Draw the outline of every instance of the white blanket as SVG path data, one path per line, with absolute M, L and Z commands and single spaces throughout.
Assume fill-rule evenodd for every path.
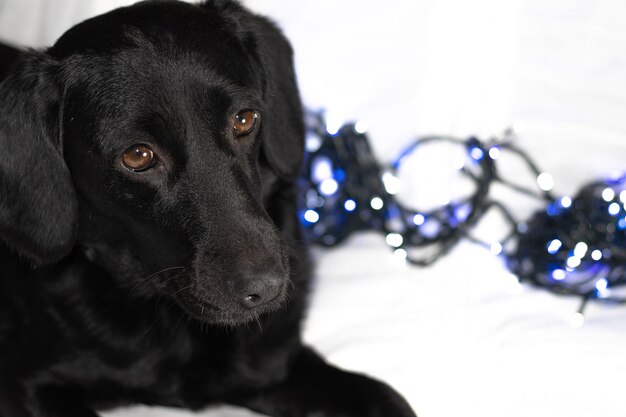
M 587 181 L 626 169 L 626 2 L 610 0 L 476 0 L 418 0 L 410 1 L 347 0 L 340 2 L 328 0 L 251 0 L 243 2 L 277 19 L 294 43 L 300 82 L 306 104 L 328 109 L 331 120 L 362 119 L 368 124 L 376 152 L 383 161 L 389 161 L 417 134 L 434 133 L 489 136 L 513 124 L 520 131 L 519 143 L 554 177 L 557 194 L 571 194 Z M 432 267 L 421 269 L 395 263 L 380 234 L 359 234 L 337 249 L 315 251 L 318 262 L 318 279 L 303 337 L 336 365 L 368 373 L 390 383 L 406 396 L 421 417 L 479 416 L 484 417 L 625 417 L 622 382 L 626 371 L 626 307 L 589 306 L 583 328 L 570 327 L 570 320 L 580 301 L 515 284 L 500 260 L 486 250 L 465 242 Z M 106 1 L 63 0 L 65 15 L 39 13 L 44 28 L 28 26 L 34 3 L 52 5 L 53 1 L 0 0 L 0 37 L 24 43 L 31 39 L 46 44 L 61 33 L 68 25 L 106 7 Z M 137 407 L 104 414 L 109 417 L 159 417 L 192 415 L 182 411 Z M 497 197 L 505 198 L 520 218 L 528 216 L 537 206 L 494 189 Z M 519 165 L 502 161 L 502 170 L 508 177 L 532 182 Z M 230 408 L 205 411 L 202 416 L 249 416 L 249 412 Z M 499 220 L 488 218 L 478 231 L 484 236 L 499 232 Z M 444 161 L 435 160 L 421 171 L 427 174 Z M 424 175 L 424 187 L 437 178 Z

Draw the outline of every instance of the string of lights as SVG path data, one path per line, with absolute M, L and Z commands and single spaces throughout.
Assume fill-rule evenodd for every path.
M 346 124 L 338 129 L 327 129 L 322 113 L 308 113 L 307 118 L 307 154 L 303 174 L 300 179 L 300 218 L 308 241 L 326 246 L 338 245 L 356 230 L 374 230 L 382 232 L 395 257 L 420 266 L 430 265 L 444 255 L 463 238 L 486 247 L 495 255 L 503 258 L 508 268 L 519 280 L 561 295 L 581 296 L 580 318 L 588 301 L 626 304 L 626 176 L 589 183 L 574 197 L 567 196 L 555 197 L 552 192 L 554 184 L 551 176 L 539 169 L 531 157 L 511 141 L 512 132 L 506 132 L 503 138 L 484 143 L 475 138 L 462 139 L 446 136 L 421 137 L 409 146 L 388 166 L 381 166 L 374 156 L 365 131 L 359 124 Z M 426 210 L 414 208 L 396 197 L 403 183 L 398 173 L 419 149 L 434 143 L 443 143 L 463 148 L 465 158 L 457 167 L 460 174 L 472 183 L 473 193 Z M 512 190 L 544 201 L 545 209 L 535 212 L 526 222 L 516 220 L 504 202 L 494 200 L 490 194 L 490 187 L 495 181 Z M 511 227 L 506 236 L 497 242 L 485 242 L 471 235 L 471 230 L 486 213 L 497 209 Z M 499 175 L 496 162 L 504 152 L 518 155 L 536 179 L 536 184 L 526 186 L 513 183 Z

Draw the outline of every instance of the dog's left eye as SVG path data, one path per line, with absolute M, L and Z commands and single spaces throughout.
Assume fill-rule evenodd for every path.
M 146 145 L 141 144 L 137 144 L 128 148 L 122 155 L 122 162 L 125 167 L 131 171 L 136 172 L 144 171 L 152 167 L 156 161 L 156 157 L 152 149 Z
M 233 118 L 233 129 L 236 136 L 242 136 L 250 133 L 254 130 L 257 120 L 259 116 L 257 112 L 251 110 L 247 110 L 239 113 Z

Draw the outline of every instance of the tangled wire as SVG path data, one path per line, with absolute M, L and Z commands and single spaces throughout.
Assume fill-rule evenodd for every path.
M 303 173 L 300 179 L 300 217 L 307 240 L 326 246 L 336 246 L 352 233 L 361 230 L 376 230 L 385 234 L 387 243 L 397 256 L 414 265 L 428 266 L 446 254 L 459 240 L 464 239 L 489 247 L 492 253 L 504 257 L 508 267 L 519 279 L 560 295 L 577 295 L 583 298 L 580 313 L 589 300 L 626 304 L 626 177 L 594 182 L 583 187 L 575 197 L 556 198 L 551 194 L 552 180 L 549 174 L 542 172 L 528 155 L 509 140 L 507 135 L 502 139 L 484 143 L 475 138 L 462 139 L 446 136 L 432 136 L 419 138 L 404 150 L 390 166 L 381 166 L 375 159 L 367 137 L 355 124 L 346 124 L 335 133 L 328 133 L 322 114 L 308 114 L 307 156 Z M 398 172 L 420 148 L 434 143 L 443 143 L 463 148 L 466 159 L 458 166 L 459 173 L 472 183 L 472 193 L 427 210 L 417 210 L 395 196 L 402 184 Z M 526 222 L 517 221 L 504 203 L 491 197 L 490 188 L 495 181 L 516 192 L 537 198 L 544 202 L 545 209 L 535 212 Z M 472 228 L 488 211 L 498 210 L 510 226 L 507 235 L 498 242 L 489 244 L 470 235 Z M 518 155 L 536 179 L 539 189 L 534 185 L 525 187 L 506 180 L 498 174 L 497 161 L 504 152 Z

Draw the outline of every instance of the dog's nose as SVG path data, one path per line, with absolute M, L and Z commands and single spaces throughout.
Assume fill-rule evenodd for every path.
M 246 308 L 251 309 L 255 308 L 272 300 L 279 296 L 283 286 L 283 282 L 280 278 L 271 276 L 273 277 L 256 278 L 240 289 L 238 297 L 242 305 Z

